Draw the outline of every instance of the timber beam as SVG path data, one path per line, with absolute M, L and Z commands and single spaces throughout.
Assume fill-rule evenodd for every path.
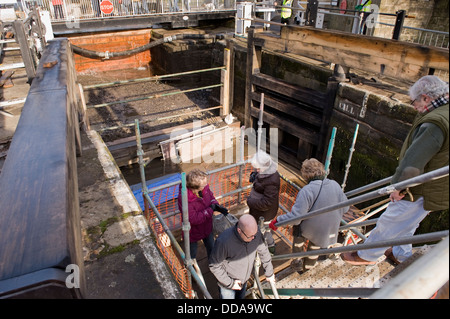
M 286 26 L 281 29 L 280 36 L 262 32 L 255 32 L 254 44 L 268 50 L 283 53 L 291 53 L 329 63 L 339 64 L 346 67 L 393 78 L 414 82 L 421 77 L 432 73 L 434 70 L 449 71 L 449 50 L 400 41 L 347 33 L 343 32 L 318 29 L 310 27 L 296 27 Z
M 82 297 L 86 289 L 85 285 L 84 266 L 78 196 L 78 188 L 76 155 L 81 152 L 78 120 L 79 112 L 75 70 L 70 45 L 66 38 L 51 40 L 43 53 L 21 114 L 20 120 L 12 140 L 0 177 L 0 298 L 75 298 Z

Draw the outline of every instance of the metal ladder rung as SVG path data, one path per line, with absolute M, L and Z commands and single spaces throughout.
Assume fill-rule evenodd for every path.
M 0 71 L 15 69 L 20 68 L 24 68 L 25 66 L 23 62 L 19 62 L 21 63 L 15 63 L 3 65 L 0 65 Z
M 20 50 L 20 47 L 5 47 L 7 48 L 3 48 L 2 51 L 11 51 Z

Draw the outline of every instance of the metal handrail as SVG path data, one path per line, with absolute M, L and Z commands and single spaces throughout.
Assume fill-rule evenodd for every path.
M 275 226 L 280 227 L 289 224 L 298 224 L 300 221 L 314 217 L 318 215 L 330 212 L 334 210 L 366 201 L 387 195 L 395 191 L 404 189 L 415 186 L 433 180 L 445 177 L 449 174 L 449 165 L 441 168 L 418 176 L 413 178 L 384 187 L 366 194 L 361 195 L 343 202 L 316 210 L 306 215 L 294 218 L 289 219 L 285 221 L 276 223 Z
M 370 299 L 386 299 L 407 298 L 411 299 L 424 298 L 429 298 L 447 282 L 449 278 L 449 237 L 447 237 L 439 243 L 428 253 L 420 258 L 390 281 L 376 292 L 370 296 Z
M 191 71 L 181 72 L 154 76 L 142 78 L 126 80 L 116 81 L 111 82 L 103 83 L 88 85 L 83 86 L 84 90 L 96 88 L 101 88 L 113 86 L 123 84 L 137 83 L 141 82 L 158 81 L 160 80 L 178 76 L 195 74 L 200 73 L 219 70 L 224 70 L 227 68 L 224 66 L 219 66 L 221 67 L 216 67 Z
M 447 229 L 446 231 L 442 231 L 412 236 L 404 237 L 392 240 L 387 240 L 370 243 L 367 243 L 355 245 L 316 250 L 289 254 L 277 255 L 272 256 L 272 260 L 281 260 L 295 258 L 302 258 L 312 256 L 326 255 L 347 252 L 357 251 L 370 249 L 403 245 L 408 244 L 417 244 L 422 243 L 431 242 L 444 239 L 445 237 L 449 236 L 449 232 Z
M 388 177 L 378 181 L 372 183 L 350 191 L 344 193 L 347 197 L 347 198 L 363 193 L 367 191 L 378 187 L 384 185 L 388 184 L 391 180 L 393 176 L 389 176 L 391 177 Z

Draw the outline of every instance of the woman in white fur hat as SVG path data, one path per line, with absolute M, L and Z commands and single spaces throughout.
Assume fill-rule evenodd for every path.
M 249 212 L 258 222 L 261 215 L 267 221 L 271 220 L 277 215 L 279 202 L 280 180 L 280 176 L 277 170 L 278 166 L 267 153 L 260 150 L 252 157 L 251 164 L 257 171 L 252 173 L 250 180 L 253 184 L 251 192 L 247 200 L 247 204 L 249 208 Z M 266 240 L 270 250 L 273 254 L 275 244 L 269 230 L 266 234 Z

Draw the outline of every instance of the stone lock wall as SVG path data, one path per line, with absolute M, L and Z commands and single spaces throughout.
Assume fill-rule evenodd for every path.
M 356 85 L 347 82 L 340 84 L 330 124 L 330 130 L 335 126 L 337 130 L 334 150 L 330 170 L 338 182 L 342 183 L 350 152 L 351 146 L 357 123 L 359 128 L 348 177 L 346 190 L 351 190 L 387 177 L 393 175 L 398 162 L 398 157 L 402 143 L 410 128 L 416 112 L 409 104 L 385 95 L 378 94 L 372 91 L 367 87 Z M 406 95 L 403 100 L 407 99 Z

